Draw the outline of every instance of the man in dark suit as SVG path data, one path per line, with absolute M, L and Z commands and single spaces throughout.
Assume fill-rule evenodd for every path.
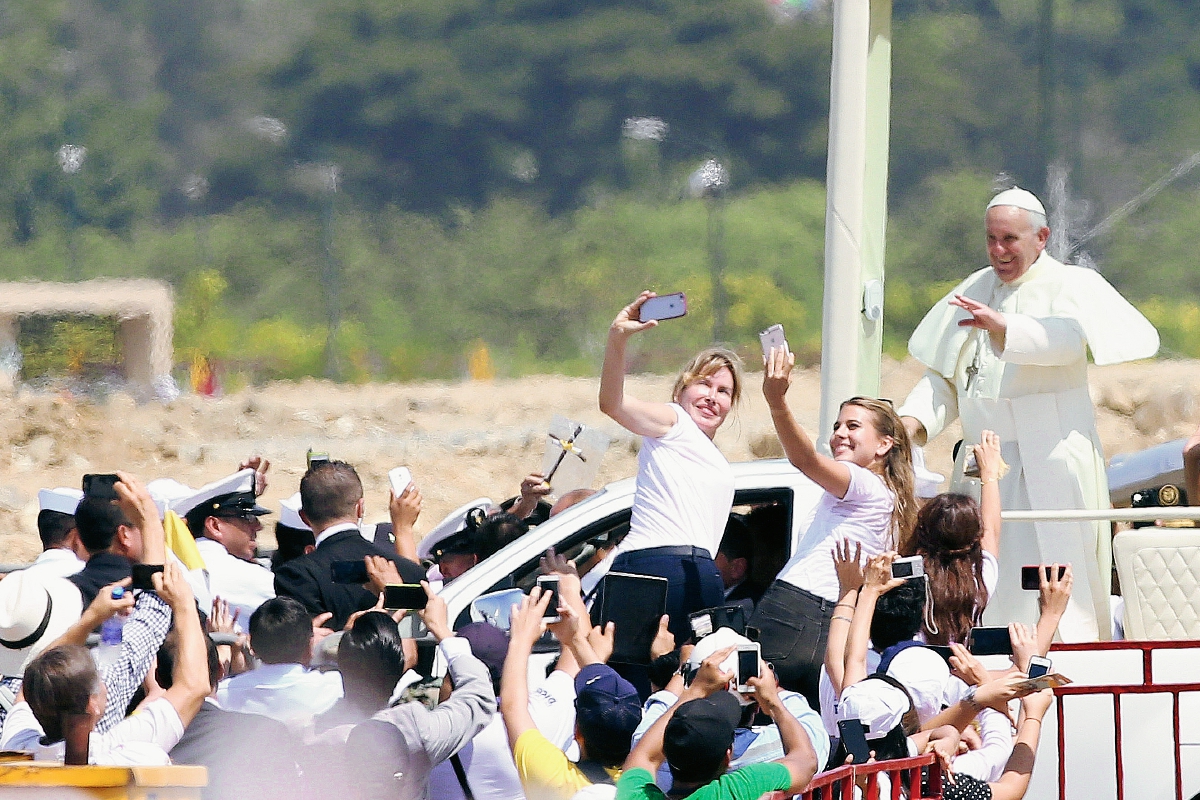
M 364 512 L 362 483 L 353 467 L 340 460 L 318 463 L 305 474 L 300 483 L 301 517 L 315 533 L 316 548 L 313 552 L 287 562 L 275 573 L 275 588 L 277 596 L 294 598 L 304 605 L 312 617 L 328 612 L 333 616 L 324 626 L 341 631 L 352 613 L 374 607 L 378 597 L 359 584 L 334 583 L 331 572 L 333 563 L 341 561 L 363 562 L 367 555 L 383 556 L 394 562 L 404 583 L 417 583 L 425 578 L 424 570 L 416 563 L 367 541 L 360 533 L 359 525 Z
M 752 571 L 751 566 L 754 555 L 754 544 L 753 533 L 749 526 L 740 515 L 731 514 L 728 522 L 714 562 L 722 578 L 724 590 L 724 601 L 726 605 L 743 605 L 748 619 L 765 589 L 757 585 L 751 578 Z

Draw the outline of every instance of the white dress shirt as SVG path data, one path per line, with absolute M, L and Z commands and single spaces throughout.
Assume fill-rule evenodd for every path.
M 66 578 L 75 574 L 82 570 L 86 562 L 80 559 L 70 550 L 62 548 L 51 548 L 42 552 L 35 561 L 26 570 L 44 576 L 52 576 Z
M 310 670 L 299 664 L 264 664 L 258 668 L 221 681 L 217 691 L 217 701 L 223 709 L 267 716 L 278 720 L 298 730 L 310 724 L 313 716 L 329 709 L 344 694 L 340 673 Z
M 230 554 L 222 544 L 205 537 L 196 538 L 197 549 L 204 561 L 208 579 L 209 597 L 219 596 L 229 604 L 231 615 L 237 610 L 239 623 L 243 629 L 248 630 L 250 616 L 262 603 L 275 596 L 273 572 L 256 563 L 246 561 Z

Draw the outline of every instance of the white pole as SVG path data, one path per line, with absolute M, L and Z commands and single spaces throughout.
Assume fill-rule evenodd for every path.
M 822 447 L 835 421 L 840 403 L 854 394 L 878 395 L 882 336 L 882 309 L 872 316 L 864 314 L 864 284 L 878 280 L 877 289 L 882 289 L 886 202 L 890 84 L 890 42 L 891 0 L 835 0 L 828 157 L 820 428 L 816 437 Z

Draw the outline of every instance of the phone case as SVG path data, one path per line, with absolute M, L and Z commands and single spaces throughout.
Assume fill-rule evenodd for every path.
M 686 315 L 687 309 L 686 298 L 683 292 L 665 295 L 657 296 L 645 301 L 639 310 L 639 320 L 643 321 L 675 319 Z

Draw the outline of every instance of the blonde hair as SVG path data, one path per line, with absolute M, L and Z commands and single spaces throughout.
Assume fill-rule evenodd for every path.
M 891 490 L 895 498 L 891 519 L 891 531 L 894 546 L 902 548 L 908 545 L 916 522 L 918 507 L 915 491 L 915 478 L 912 466 L 912 446 L 906 429 L 890 402 L 869 397 L 854 397 L 843 402 L 839 408 L 849 405 L 860 407 L 871 413 L 873 424 L 878 434 L 893 439 L 892 446 L 884 457 L 881 474 L 886 486 Z
M 710 347 L 700 352 L 685 365 L 677 377 L 672 390 L 672 401 L 678 401 L 680 395 L 685 388 L 701 378 L 711 377 L 724 368 L 730 370 L 733 381 L 731 403 L 736 406 L 740 398 L 743 380 L 742 373 L 742 361 L 738 355 L 731 350 L 721 347 Z

